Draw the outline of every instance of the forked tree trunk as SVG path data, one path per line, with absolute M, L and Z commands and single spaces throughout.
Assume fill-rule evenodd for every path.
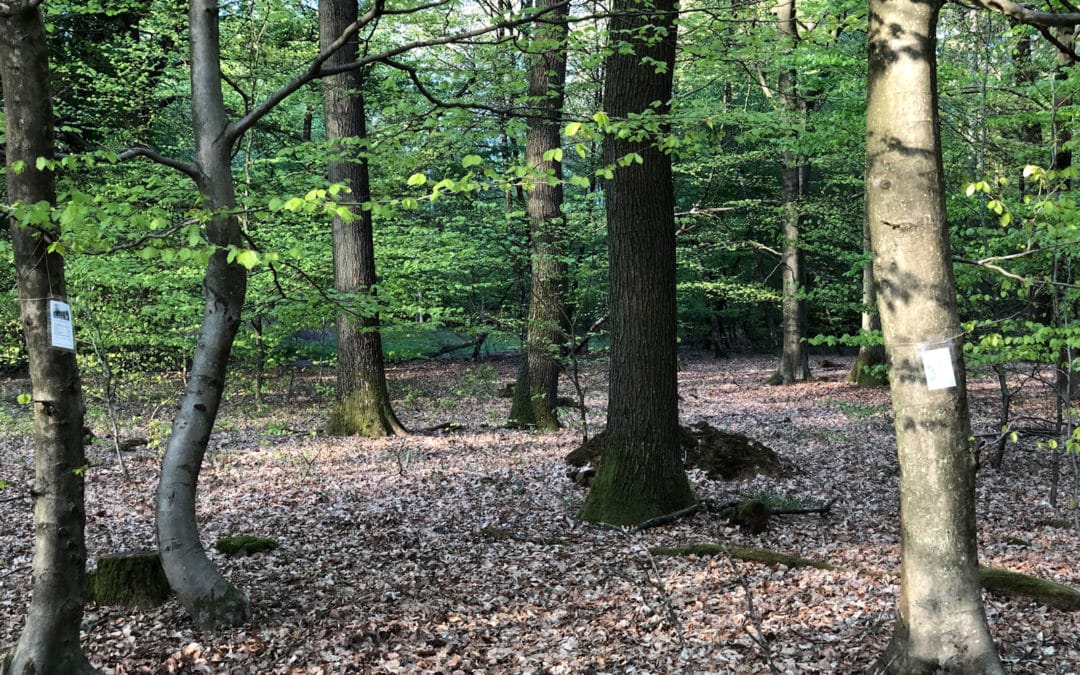
M 582 519 L 618 525 L 637 524 L 691 505 L 696 500 L 683 467 L 678 438 L 674 197 L 670 157 L 655 146 L 663 127 L 638 142 L 611 132 L 605 136 L 604 161 L 611 165 L 631 152 L 640 155 L 644 162 L 617 168 L 606 188 L 610 266 L 611 365 L 608 420 L 603 436 L 603 454 L 581 514 Z M 674 0 L 651 3 L 633 0 L 614 0 L 610 29 L 611 42 L 631 45 L 631 49 L 615 49 L 607 61 L 604 109 L 617 124 L 661 101 L 658 113 L 666 113 L 671 96 L 676 36 Z
M 544 155 L 561 146 L 559 118 L 563 107 L 566 64 L 566 18 L 569 6 L 555 0 L 536 0 L 537 9 L 554 7 L 547 20 L 535 25 L 535 40 L 548 46 L 540 53 L 530 55 L 528 96 L 536 111 L 530 119 L 526 147 L 526 163 L 534 173 L 528 193 L 527 209 L 530 227 L 531 253 L 531 275 L 525 356 L 515 387 L 509 419 L 511 425 L 550 431 L 559 427 L 557 411 L 559 373 L 558 351 L 565 343 L 566 308 L 564 303 L 566 266 L 563 259 L 565 230 L 562 210 L 563 196 L 562 163 Z
M 34 419 L 34 478 L 33 491 L 34 544 L 32 597 L 22 632 L 14 650 L 0 662 L 0 672 L 10 675 L 95 673 L 81 650 L 80 635 L 85 590 L 84 489 L 83 401 L 75 354 L 50 347 L 50 299 L 64 300 L 66 294 L 63 256 L 46 250 L 58 231 L 49 221 L 23 226 L 14 219 L 10 222 L 20 309 L 30 366 Z M 53 158 L 53 115 L 49 87 L 49 69 L 44 26 L 36 3 L 16 2 L 0 7 L 0 81 L 3 85 L 6 126 L 7 199 L 13 204 L 55 203 L 54 174 L 36 169 L 37 158 Z M 11 167 L 16 163 L 25 164 L 20 172 Z
M 807 381 L 811 378 L 807 348 L 803 341 L 806 331 L 806 301 L 801 295 L 806 287 L 806 273 L 804 257 L 800 242 L 800 230 L 804 220 L 803 205 L 809 174 L 809 167 L 796 152 L 788 150 L 782 153 L 784 165 L 782 169 L 782 197 L 783 241 L 781 267 L 782 283 L 782 351 L 779 367 L 771 382 L 785 385 L 800 381 Z M 776 7 L 778 36 L 783 50 L 789 52 L 794 49 L 798 41 L 795 0 L 780 0 Z M 806 115 L 806 108 L 797 91 L 796 73 L 786 69 L 780 75 L 778 89 L 785 114 Z
M 195 166 L 198 187 L 206 205 L 217 214 L 207 225 L 207 238 L 218 250 L 211 256 L 204 278 L 204 314 L 190 374 L 174 422 L 163 460 L 157 499 L 157 536 L 164 569 L 174 592 L 199 628 L 241 624 L 251 616 L 246 596 L 226 580 L 208 558 L 200 541 L 195 510 L 198 478 L 225 385 L 228 359 L 240 321 L 246 286 L 246 269 L 226 257 L 228 246 L 243 247 L 239 222 L 235 217 L 221 214 L 235 207 L 234 180 L 231 169 L 231 144 L 221 87 L 218 5 L 214 0 L 193 0 L 190 5 L 192 108 L 196 145 Z
M 355 300 L 351 304 L 354 311 L 340 311 L 337 318 L 337 397 L 328 422 L 328 432 L 337 435 L 358 435 L 370 437 L 406 434 L 405 430 L 393 411 L 387 387 L 378 315 L 366 300 L 373 300 L 376 281 L 372 212 L 355 207 L 352 223 L 335 216 L 332 226 L 335 290 Z M 350 201 L 361 204 L 371 200 L 366 141 L 366 116 L 362 88 L 364 75 L 358 69 L 324 79 L 325 132 L 329 141 L 350 140 L 337 146 L 329 163 L 329 182 L 347 184 L 351 190 Z M 321 50 L 325 51 L 358 17 L 357 0 L 320 0 L 319 17 Z M 354 38 L 327 61 L 329 67 L 353 61 L 359 56 L 358 41 Z
M 900 472 L 901 580 L 898 617 L 891 641 L 871 673 L 1004 673 L 983 611 L 978 570 L 975 510 L 975 455 L 971 445 L 960 327 L 946 220 L 937 105 L 935 40 L 939 4 L 910 0 L 870 0 L 867 123 L 867 214 L 870 224 L 883 334 L 888 357 Z

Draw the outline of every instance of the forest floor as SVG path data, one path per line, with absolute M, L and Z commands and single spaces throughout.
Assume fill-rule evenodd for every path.
M 207 547 L 224 535 L 251 534 L 276 538 L 279 549 L 247 557 L 210 556 L 251 599 L 255 618 L 243 627 L 211 633 L 194 631 L 176 600 L 149 612 L 88 605 L 82 642 L 93 663 L 106 673 L 850 673 L 861 672 L 884 648 L 892 632 L 898 591 L 898 476 L 888 392 L 843 384 L 846 367 L 815 368 L 816 381 L 787 387 L 762 386 L 777 361 L 756 356 L 719 360 L 688 354 L 680 378 L 682 420 L 740 431 L 777 450 L 789 467 L 781 477 L 720 483 L 692 473 L 698 496 L 724 502 L 753 494 L 819 505 L 836 499 L 829 515 L 776 516 L 765 533 L 750 536 L 703 512 L 672 525 L 641 531 L 602 529 L 574 518 L 587 493 L 567 478 L 563 457 L 581 441 L 580 420 L 566 413 L 567 430 L 545 435 L 501 429 L 510 405 L 497 391 L 514 377 L 516 360 L 412 362 L 388 368 L 398 415 L 413 430 L 455 421 L 463 427 L 381 441 L 322 436 L 331 371 L 270 380 L 265 404 L 256 404 L 243 377 L 233 379 L 200 481 L 199 518 Z M 1051 452 L 1026 436 L 1007 448 L 1002 468 L 981 467 L 977 484 L 981 563 L 1080 586 L 1080 547 L 1067 505 L 1075 496 L 1069 457 L 1063 461 L 1060 508 L 1050 506 Z M 161 448 L 179 383 L 174 378 L 146 388 L 120 412 L 126 435 L 146 436 L 152 447 L 125 454 L 127 481 L 107 440 L 88 446 L 87 539 L 91 564 L 103 554 L 154 547 L 153 508 Z M 0 557 L 0 649 L 16 641 L 29 595 L 32 525 L 28 492 L 32 468 L 26 411 L 14 402 L 26 381 L 0 384 Z M 1025 600 L 986 595 L 988 619 L 1009 671 L 1028 674 L 1080 672 L 1080 613 L 1061 612 Z M 827 561 L 843 570 L 773 567 L 722 556 L 660 557 L 650 548 L 708 543 L 762 547 Z M 998 429 L 999 398 L 996 377 L 974 377 L 970 385 L 975 433 Z M 606 374 L 598 361 L 583 373 L 590 434 L 605 422 Z M 1052 418 L 1047 388 L 1014 376 L 1016 414 L 1034 418 Z M 108 426 L 99 412 L 89 419 L 96 436 L 106 438 Z

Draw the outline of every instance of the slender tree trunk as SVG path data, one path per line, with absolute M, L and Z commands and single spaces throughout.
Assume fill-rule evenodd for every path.
M 870 0 L 867 124 L 867 214 L 870 224 L 883 334 L 888 356 L 900 471 L 901 583 L 898 618 L 890 644 L 869 671 L 877 673 L 1004 673 L 983 610 L 978 572 L 975 508 L 975 455 L 971 445 L 960 327 L 946 220 L 936 87 L 936 25 L 940 4 L 910 0 Z
M 677 396 L 674 192 L 670 157 L 656 147 L 657 134 L 650 134 L 643 140 L 632 140 L 610 132 L 605 138 L 605 163 L 613 164 L 630 153 L 637 153 L 644 161 L 617 168 L 606 189 L 610 265 L 611 365 L 608 420 L 603 439 L 603 454 L 581 515 L 584 520 L 621 525 L 634 524 L 687 507 L 696 500 L 683 467 L 679 439 Z M 647 3 L 634 0 L 615 0 L 610 25 L 611 42 L 631 45 L 633 49 L 615 49 L 607 61 L 604 107 L 614 122 L 621 122 L 661 101 L 657 113 L 667 113 L 666 102 L 671 99 L 676 36 L 676 3 L 672 0 Z
M 34 527 L 33 590 L 25 624 L 14 650 L 0 661 L 0 672 L 11 675 L 95 673 L 81 650 L 80 633 L 84 600 L 86 552 L 84 536 L 84 489 L 83 400 L 75 353 L 50 347 L 50 300 L 64 300 L 66 293 L 63 256 L 46 250 L 58 231 L 49 221 L 26 227 L 12 219 L 10 224 L 20 308 L 30 366 L 34 419 L 34 482 L 32 490 Z M 49 68 L 44 27 L 37 3 L 17 2 L 0 6 L 0 81 L 3 85 L 6 131 L 7 197 L 12 204 L 54 203 L 56 197 L 53 173 L 36 169 L 36 159 L 54 157 L 53 116 L 49 86 Z M 25 165 L 21 172 L 11 169 L 17 162 Z
M 845 380 L 857 384 L 861 387 L 884 386 L 889 382 L 887 376 L 874 368 L 886 366 L 885 345 L 860 345 L 855 364 Z M 877 292 L 872 260 L 867 260 L 863 268 L 863 281 L 861 327 L 864 332 L 881 330 L 880 316 L 876 310 Z M 869 225 L 864 219 L 863 236 L 863 250 L 869 256 L 872 252 Z
M 220 214 L 235 207 L 234 180 L 231 169 L 231 142 L 221 89 L 218 5 L 214 0 L 192 0 L 189 11 L 191 56 L 192 107 L 196 146 L 195 163 L 198 187 L 206 205 L 218 214 L 207 225 L 207 239 L 219 249 L 211 256 L 204 278 L 204 315 L 190 373 L 164 456 L 157 498 L 157 534 L 164 570 L 178 598 L 200 628 L 241 624 L 250 617 L 249 600 L 220 574 L 201 546 L 195 512 L 195 500 L 199 474 L 224 389 L 229 355 L 239 325 L 246 287 L 246 268 L 227 259 L 227 247 L 243 245 L 239 223 L 235 217 Z
M 370 437 L 406 434 L 392 409 L 386 381 L 378 314 L 369 305 L 374 298 L 376 274 L 371 211 L 355 208 L 351 222 L 335 216 L 332 224 L 335 289 L 352 299 L 353 312 L 339 312 L 337 319 L 337 394 L 328 425 L 329 433 L 339 435 L 360 435 Z M 354 70 L 324 80 L 325 123 L 328 141 L 348 139 L 354 142 L 338 144 L 329 163 L 330 183 L 344 183 L 350 187 L 352 201 L 363 203 L 371 200 L 368 163 L 366 141 L 366 115 L 362 90 L 363 74 Z M 319 4 L 320 43 L 325 51 L 358 16 L 357 0 L 322 0 Z M 355 60 L 359 53 L 358 41 L 354 40 L 334 54 L 329 61 L 330 66 Z
M 526 163 L 535 174 L 528 193 L 527 211 L 529 216 L 531 248 L 531 274 L 525 358 L 516 383 L 509 419 L 511 425 L 550 430 L 560 427 L 556 411 L 560 368 L 556 353 L 565 343 L 566 308 L 565 304 L 566 266 L 564 261 L 563 178 L 562 163 L 544 155 L 561 146 L 559 118 L 563 108 L 566 65 L 566 18 L 569 7 L 552 0 L 537 0 L 537 9 L 558 6 L 549 14 L 547 22 L 537 24 L 535 39 L 550 46 L 530 57 L 528 97 L 537 112 L 530 118 L 526 147 Z
M 803 253 L 800 247 L 800 231 L 804 216 L 802 212 L 809 174 L 809 166 L 794 151 L 783 151 L 782 156 L 784 164 L 782 171 L 782 192 L 783 244 L 781 265 L 782 281 L 782 352 L 778 371 L 770 381 L 777 384 L 790 384 L 811 379 L 808 355 L 803 339 L 806 331 L 806 302 L 800 295 L 806 286 L 806 273 Z M 780 0 L 776 7 L 778 34 L 782 49 L 789 53 L 797 46 L 796 0 Z M 781 74 L 778 89 L 785 114 L 806 115 L 806 108 L 798 94 L 795 71 L 784 69 Z

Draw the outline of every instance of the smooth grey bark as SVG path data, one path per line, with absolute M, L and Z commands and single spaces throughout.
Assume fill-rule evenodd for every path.
M 340 311 L 337 318 L 337 383 L 336 400 L 330 414 L 327 432 L 338 435 L 358 435 L 370 437 L 406 434 L 405 429 L 393 411 L 387 386 L 378 314 L 365 307 L 365 298 L 373 298 L 376 278 L 372 211 L 354 208 L 352 223 L 336 216 L 332 222 L 335 290 L 354 299 L 352 311 Z M 324 79 L 325 126 L 328 140 L 350 139 L 353 143 L 339 143 L 328 165 L 329 182 L 349 185 L 352 201 L 361 204 L 371 200 L 367 149 L 355 144 L 366 140 L 366 110 L 362 91 L 363 73 L 357 68 Z M 320 46 L 324 52 L 359 18 L 357 0 L 320 0 L 319 5 Z M 331 68 L 359 58 L 359 41 L 355 35 L 329 58 L 326 65 Z
M 527 206 L 531 252 L 531 275 L 524 360 L 515 386 L 509 419 L 511 425 L 552 431 L 560 426 L 556 410 L 558 402 L 558 384 L 561 367 L 556 354 L 566 343 L 566 318 L 565 291 L 567 271 L 564 254 L 565 229 L 563 211 L 562 163 L 544 155 L 561 146 L 560 119 L 563 110 L 566 67 L 567 6 L 552 0 L 536 0 L 537 9 L 551 8 L 547 22 L 537 24 L 534 39 L 548 46 L 539 54 L 530 54 L 528 95 L 535 112 L 529 119 L 526 146 L 526 163 L 534 174 L 529 187 Z
M 884 653 L 869 669 L 874 673 L 1004 673 L 983 610 L 978 570 L 975 507 L 975 454 L 971 444 L 960 326 L 946 220 L 936 85 L 936 26 L 940 4 L 918 0 L 871 0 L 869 17 L 866 176 L 867 214 L 873 246 L 874 274 L 878 284 L 878 304 L 889 365 L 900 472 L 901 585 L 894 635 Z M 925 350 L 941 350 L 954 373 L 956 385 L 930 389 L 924 367 Z
M 0 671 L 7 675 L 65 675 L 95 672 L 81 650 L 80 636 L 85 591 L 84 480 L 85 459 L 83 437 L 84 404 L 75 353 L 51 348 L 49 323 L 50 299 L 64 300 L 66 292 L 63 256 L 47 250 L 59 233 L 50 222 L 21 226 L 14 217 L 10 222 L 20 310 L 30 368 L 34 422 L 34 478 L 31 490 L 34 522 L 33 591 L 22 633 L 12 652 L 0 659 Z M 55 178 L 50 170 L 38 171 L 36 160 L 54 157 L 54 134 L 46 35 L 37 2 L 17 2 L 0 5 L 0 80 L 3 86 L 6 132 L 7 197 L 11 204 L 55 203 Z M 12 168 L 17 162 L 25 165 L 20 172 Z
M 246 596 L 226 580 L 209 560 L 200 540 L 195 509 L 199 474 L 224 389 L 229 355 L 240 321 L 246 286 L 246 269 L 228 258 L 228 246 L 243 246 L 239 221 L 226 213 L 235 206 L 235 190 L 231 164 L 232 142 L 221 89 L 218 4 L 213 0 L 192 0 L 189 6 L 192 110 L 196 149 L 193 173 L 205 207 L 217 213 L 206 225 L 207 239 L 218 248 L 211 257 L 204 278 L 204 314 L 189 378 L 177 412 L 163 460 L 157 496 L 157 537 L 165 572 L 182 605 L 201 629 L 240 624 L 250 619 L 250 608 Z
M 632 525 L 685 508 L 696 500 L 683 467 L 679 436 L 677 396 L 674 190 L 670 157 L 655 145 L 667 128 L 662 126 L 638 140 L 610 132 L 605 136 L 604 159 L 610 165 L 630 153 L 637 153 L 644 161 L 617 168 L 605 188 L 610 266 L 611 355 L 608 420 L 602 439 L 603 453 L 580 517 L 586 520 L 619 525 Z M 675 0 L 614 0 L 609 30 L 612 43 L 630 45 L 630 49 L 614 49 L 606 63 L 605 110 L 613 121 L 620 122 L 661 102 L 655 112 L 665 114 L 672 94 L 677 8 Z
M 805 288 L 807 277 L 803 252 L 800 245 L 800 229 L 805 218 L 802 203 L 808 187 L 809 165 L 794 151 L 786 150 L 782 153 L 783 167 L 781 172 L 782 190 L 783 243 L 781 261 L 782 293 L 782 350 L 780 364 L 772 382 L 785 385 L 811 379 L 808 352 L 803 341 L 806 331 L 806 301 L 800 295 Z M 778 36 L 782 49 L 789 52 L 795 48 L 799 40 L 795 0 L 780 0 L 776 6 Z M 808 111 L 797 90 L 796 72 L 786 69 L 781 72 L 778 89 L 784 111 L 788 114 L 805 115 Z

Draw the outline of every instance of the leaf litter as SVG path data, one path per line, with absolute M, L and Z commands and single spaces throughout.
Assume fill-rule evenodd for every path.
M 884 648 L 892 632 L 898 589 L 898 475 L 887 389 L 861 389 L 842 382 L 846 369 L 818 370 L 815 382 L 782 387 L 763 386 L 776 361 L 756 356 L 722 360 L 687 354 L 680 376 L 681 420 L 742 432 L 778 451 L 789 467 L 782 477 L 719 483 L 692 471 L 698 497 L 726 501 L 755 494 L 822 504 L 837 499 L 828 516 L 774 516 L 766 532 L 751 536 L 703 512 L 668 526 L 641 531 L 605 529 L 575 519 L 586 492 L 567 478 L 562 458 L 582 441 L 576 413 L 564 413 L 567 430 L 545 435 L 499 428 L 510 406 L 497 390 L 515 377 L 515 360 L 413 362 L 388 368 L 395 409 L 409 428 L 420 429 L 454 421 L 460 428 L 391 439 L 332 438 L 321 434 L 331 371 L 271 381 L 262 407 L 233 381 L 200 478 L 198 509 L 201 535 L 212 559 L 251 599 L 255 618 L 245 627 L 195 632 L 175 599 L 152 611 L 88 605 L 84 618 L 83 649 L 103 673 L 862 673 Z M 1061 525 L 1072 517 L 1067 498 L 1056 508 L 1049 504 L 1050 454 L 1032 439 L 1008 446 L 1002 468 L 981 467 L 977 486 L 981 562 L 1079 587 L 1077 532 Z M 88 446 L 86 535 L 91 563 L 103 554 L 154 547 L 153 510 L 160 456 L 146 448 L 124 457 L 133 480 L 126 482 L 108 442 Z M 29 498 L 16 498 L 31 479 L 31 449 L 24 423 L 0 427 L 0 478 L 7 483 L 0 504 L 0 645 L 12 645 L 18 636 L 29 597 L 32 524 Z M 1031 674 L 1080 672 L 1080 617 L 1019 599 L 986 595 L 986 609 L 1008 669 Z M 721 557 L 653 557 L 650 548 L 716 543 L 773 549 L 842 566 L 844 570 L 776 567 Z M 997 380 L 974 377 L 969 384 L 975 432 L 996 428 Z M 590 434 L 605 421 L 606 377 L 602 362 L 589 362 L 583 375 Z M 256 556 L 229 558 L 211 548 L 218 537 L 241 534 L 273 537 L 281 547 Z M 129 432 L 140 433 L 139 405 L 131 404 Z M 25 382 L 1 382 L 5 401 Z M 1061 485 L 1067 494 L 1072 479 L 1066 470 Z

